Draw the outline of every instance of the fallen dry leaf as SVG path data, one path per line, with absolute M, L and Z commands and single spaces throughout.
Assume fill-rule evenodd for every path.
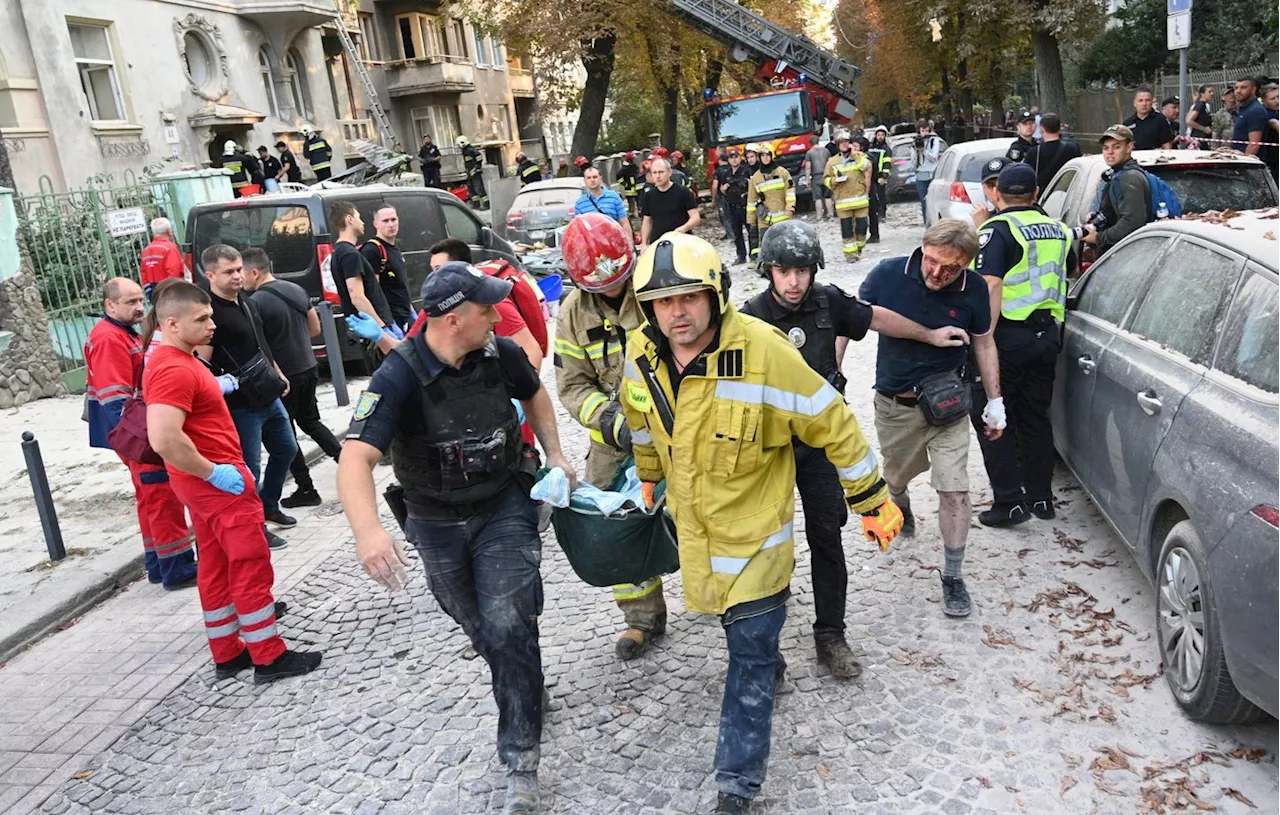
M 1066 532 L 1055 527 L 1053 531 L 1056 540 L 1059 545 L 1073 552 L 1081 552 L 1083 549 L 1084 542 L 1067 534 Z
M 1233 788 L 1222 788 L 1222 791 L 1225 796 L 1230 797 L 1251 808 L 1256 808 L 1256 805 L 1239 791 Z
M 1078 782 L 1076 778 L 1072 776 L 1064 776 L 1061 781 L 1060 790 L 1060 797 L 1064 796 L 1067 791 L 1076 786 Z
M 1015 555 L 1020 559 L 1024 559 L 1027 555 L 1032 553 L 1034 550 L 1029 548 L 1025 548 L 1018 551 Z
M 1079 757 L 1064 754 L 1060 754 L 1065 764 L 1072 769 L 1078 768 L 1083 760 Z
M 1000 629 L 995 629 L 988 625 L 983 625 L 984 637 L 982 642 L 990 647 L 1012 646 L 1024 650 L 1033 650 L 1016 642 L 1008 632 Z
M 90 777 L 93 775 L 93 771 L 82 771 L 74 774 L 72 777 L 74 779 L 85 779 Z
M 989 789 L 993 788 L 993 783 L 987 778 L 982 776 L 978 776 L 977 780 L 982 787 Z
M 829 769 L 822 764 L 818 764 L 816 767 L 817 772 L 821 777 L 825 779 L 829 779 L 831 775 Z
M 1131 766 L 1127 756 L 1118 749 L 1111 747 L 1104 747 L 1092 746 L 1094 750 L 1100 754 L 1090 763 L 1090 768 L 1096 778 L 1102 778 L 1103 773 L 1111 771 L 1127 771 L 1136 773 Z
M 1116 715 L 1112 709 L 1106 705 L 1100 705 L 1097 713 L 1089 718 L 1097 718 L 1109 723 L 1114 723 L 1116 720 Z
M 1264 748 L 1258 748 L 1248 747 L 1241 745 L 1230 753 L 1229 755 L 1234 758 L 1247 760 L 1251 762 L 1259 761 L 1267 755 L 1267 750 Z

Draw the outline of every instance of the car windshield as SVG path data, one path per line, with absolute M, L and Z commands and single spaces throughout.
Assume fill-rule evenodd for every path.
M 806 103 L 806 96 L 800 91 L 789 92 L 719 103 L 707 107 L 711 140 L 714 145 L 736 144 L 812 132 L 812 125 Z
M 971 153 L 960 160 L 959 180 L 963 182 L 980 183 L 983 168 L 988 161 L 995 158 L 1002 157 L 1006 154 L 1007 150 L 1003 148 Z
M 1227 163 L 1209 164 L 1200 165 L 1156 165 L 1145 168 L 1159 176 L 1172 187 L 1184 212 L 1201 212 L 1230 209 L 1237 210 L 1260 209 L 1277 206 L 1277 198 L 1267 176 L 1267 168 L 1260 164 Z
M 305 206 L 237 206 L 200 213 L 196 219 L 193 240 L 194 255 L 198 258 L 203 249 L 218 243 L 228 244 L 241 251 L 251 247 L 259 247 L 265 250 L 272 260 L 273 271 L 278 275 L 286 275 L 309 270 L 316 256 L 313 229 L 309 211 Z

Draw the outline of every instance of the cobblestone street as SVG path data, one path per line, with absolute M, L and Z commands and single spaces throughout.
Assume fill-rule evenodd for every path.
M 793 691 L 778 698 L 768 779 L 753 813 L 1107 813 L 1277 810 L 1277 723 L 1232 728 L 1198 725 L 1181 714 L 1161 675 L 1152 589 L 1070 474 L 1060 468 L 1055 481 L 1058 518 L 995 531 L 972 524 L 965 567 L 975 613 L 960 621 L 942 615 L 937 500 L 924 475 L 911 485 L 919 532 L 883 554 L 864 540 L 855 518 L 843 530 L 849 571 L 848 638 L 865 667 L 860 679 L 840 684 L 814 662 L 809 552 L 797 534 L 797 567 L 782 645 Z M 355 560 L 349 530 L 335 500 L 300 515 L 288 548 L 276 556 L 279 597 L 290 604 L 280 626 L 288 643 L 326 651 L 322 668 L 307 677 L 256 688 L 250 676 L 214 683 L 195 592 L 167 594 L 141 581 L 0 668 L 0 813 L 475 813 L 501 810 L 505 779 L 494 750 L 496 715 L 486 666 L 432 599 L 417 560 L 409 590 L 393 597 L 364 575 Z M 609 593 L 578 581 L 549 529 L 544 537 L 542 655 L 553 700 L 543 739 L 540 785 L 547 813 L 702 813 L 715 806 L 712 766 L 727 656 L 718 619 L 684 612 L 679 575 L 668 577 L 669 632 L 640 661 L 621 663 L 612 648 L 622 621 Z M 837 222 L 818 223 L 829 263 L 821 278 L 853 291 L 879 259 L 911 251 L 920 235 L 918 204 L 892 205 L 884 236 L 853 268 L 841 262 Z M 874 447 L 871 383 L 877 340 L 852 343 L 845 360 L 849 401 Z M 976 439 L 968 460 L 975 508 L 990 502 Z M 571 458 L 582 461 L 587 436 L 562 409 L 560 429 Z M 755 273 L 733 266 L 733 299 L 739 304 L 764 286 Z M 313 471 L 326 497 L 332 497 L 335 465 L 327 460 Z M 710 212 L 699 234 L 720 236 Z M 555 393 L 550 359 L 541 374 Z

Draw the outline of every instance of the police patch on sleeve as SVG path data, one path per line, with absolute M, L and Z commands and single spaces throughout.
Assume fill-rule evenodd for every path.
M 992 230 L 988 229 L 980 232 L 979 237 L 979 247 L 984 247 L 988 244 L 992 236 Z
M 381 398 L 381 394 L 366 391 L 362 391 L 355 407 L 353 421 L 359 422 L 363 421 L 373 414 Z

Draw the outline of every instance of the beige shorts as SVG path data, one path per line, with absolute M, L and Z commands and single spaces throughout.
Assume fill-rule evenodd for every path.
M 875 424 L 879 443 L 882 477 L 893 486 L 904 487 L 919 474 L 929 471 L 931 485 L 940 492 L 969 492 L 967 464 L 970 442 L 970 424 L 967 416 L 943 427 L 929 426 L 918 407 L 902 405 L 877 392 L 874 398 Z

